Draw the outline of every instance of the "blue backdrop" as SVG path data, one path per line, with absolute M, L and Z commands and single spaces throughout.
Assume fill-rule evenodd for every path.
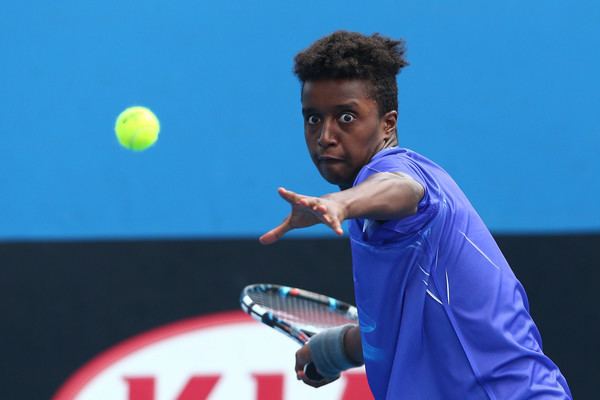
M 600 231 L 600 111 L 600 2 L 593 0 L 573 2 L 542 0 L 528 2 L 434 1 L 306 1 L 293 3 L 277 1 L 179 2 L 109 0 L 98 2 L 36 0 L 4 3 L 0 19 L 0 240 L 24 239 L 219 236 L 256 236 L 282 220 L 288 209 L 275 193 L 279 184 L 307 194 L 320 194 L 337 189 L 323 182 L 309 160 L 303 142 L 298 83 L 291 72 L 293 55 L 321 36 L 341 28 L 405 38 L 411 65 L 399 76 L 400 100 L 399 136 L 401 144 L 425 154 L 445 167 L 458 181 L 490 227 L 497 232 Z M 133 153 L 119 147 L 112 131 L 117 113 L 131 104 L 151 107 L 163 123 L 159 144 L 144 153 Z M 324 234 L 326 230 L 315 227 L 304 234 Z

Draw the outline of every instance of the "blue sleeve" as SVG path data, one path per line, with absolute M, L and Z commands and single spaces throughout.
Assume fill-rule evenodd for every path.
M 384 243 L 399 240 L 422 229 L 437 211 L 439 200 L 439 191 L 435 182 L 431 182 L 431 178 L 415 161 L 400 155 L 392 154 L 375 160 L 363 167 L 356 178 L 354 186 L 358 185 L 374 174 L 386 172 L 399 172 L 407 175 L 422 185 L 424 189 L 424 197 L 420 200 L 416 214 L 400 219 L 384 221 L 377 221 L 362 219 L 357 219 L 358 227 L 363 232 L 362 240 L 373 243 Z

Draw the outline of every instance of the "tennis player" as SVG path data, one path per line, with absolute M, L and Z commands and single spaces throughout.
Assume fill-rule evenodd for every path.
M 341 236 L 343 220 L 349 220 L 355 290 L 360 326 L 345 326 L 321 332 L 297 352 L 295 370 L 299 379 L 316 388 L 335 380 L 343 370 L 365 364 L 369 385 L 376 399 L 500 399 L 571 399 L 570 390 L 558 367 L 543 353 L 540 334 L 529 313 L 527 297 L 489 231 L 460 188 L 441 167 L 418 153 L 398 146 L 397 131 L 398 116 L 396 74 L 406 65 L 403 42 L 377 35 L 368 36 L 340 31 L 319 40 L 295 57 L 295 72 L 302 84 L 301 97 L 305 137 L 311 158 L 325 180 L 340 187 L 339 192 L 313 197 L 280 188 L 279 195 L 291 205 L 292 211 L 283 222 L 260 238 L 263 244 L 273 243 L 291 230 L 324 223 Z M 304 366 L 312 361 L 325 380 L 313 381 L 304 374 Z

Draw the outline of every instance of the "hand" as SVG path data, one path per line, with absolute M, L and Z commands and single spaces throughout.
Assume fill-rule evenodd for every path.
M 316 388 L 323 386 L 337 380 L 340 376 L 330 379 L 325 378 L 319 381 L 312 380 L 307 377 L 304 371 L 305 366 L 312 361 L 312 358 L 309 346 L 306 343 L 301 349 L 297 351 L 295 357 L 296 357 L 295 366 L 296 375 L 298 380 L 302 380 L 306 384 Z
M 341 227 L 342 222 L 345 218 L 345 209 L 342 203 L 330 197 L 314 197 L 297 194 L 284 188 L 278 188 L 278 194 L 292 206 L 292 211 L 284 220 L 281 224 L 263 235 L 259 239 L 262 244 L 271 244 L 278 240 L 288 232 L 293 229 L 308 227 L 320 223 L 327 225 L 338 235 L 343 235 L 342 225 Z

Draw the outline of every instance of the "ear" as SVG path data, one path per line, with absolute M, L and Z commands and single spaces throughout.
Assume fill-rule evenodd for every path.
M 384 134 L 384 138 L 387 142 L 391 138 L 396 136 L 398 112 L 395 110 L 393 110 L 388 112 L 383 116 L 381 120 L 383 125 Z

